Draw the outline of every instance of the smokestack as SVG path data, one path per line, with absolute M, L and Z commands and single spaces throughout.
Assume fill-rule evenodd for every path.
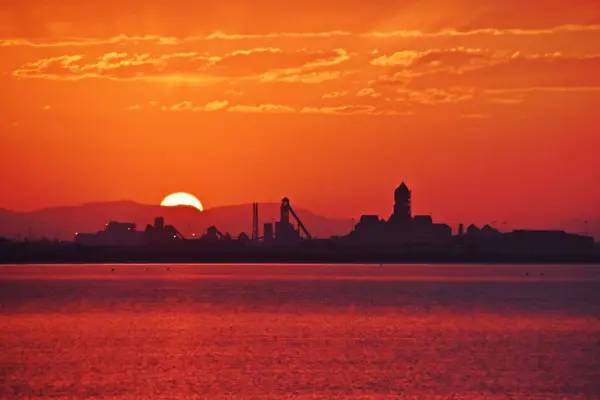
M 259 237 L 259 232 L 258 211 L 258 203 L 253 203 L 252 225 L 252 240 L 256 242 L 257 242 Z

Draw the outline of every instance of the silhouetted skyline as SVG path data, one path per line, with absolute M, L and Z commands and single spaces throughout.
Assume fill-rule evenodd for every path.
M 201 234 L 194 233 L 187 237 L 161 216 L 141 230 L 134 222 L 111 220 L 105 223 L 103 229 L 91 232 L 75 232 L 68 242 L 49 242 L 45 240 L 9 242 L 0 247 L 0 262 L 68 261 L 73 262 L 205 262 L 209 261 L 220 262 L 408 262 L 420 261 L 433 262 L 598 262 L 600 255 L 600 249 L 593 237 L 556 230 L 533 230 L 519 229 L 505 233 L 488 224 L 482 227 L 471 224 L 465 229 L 462 223 L 455 235 L 448 224 L 436 222 L 431 215 L 412 215 L 412 192 L 403 181 L 394 191 L 393 214 L 387 219 L 374 215 L 363 215 L 357 223 L 342 234 L 323 238 L 314 237 L 305 223 L 304 216 L 296 211 L 287 197 L 281 199 L 278 219 L 273 222 L 264 222 L 260 231 L 260 203 L 251 204 L 251 234 L 244 230 L 238 234 L 233 234 L 215 225 L 208 226 Z M 177 211 L 185 211 L 188 217 L 203 214 L 199 209 L 186 207 Z M 165 207 L 159 211 L 172 211 L 173 207 Z

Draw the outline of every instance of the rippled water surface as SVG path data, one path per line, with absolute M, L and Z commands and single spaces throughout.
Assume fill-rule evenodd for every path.
M 0 399 L 504 399 L 600 399 L 600 266 L 396 266 L 220 265 L 48 265 L 40 266 L 0 266 Z

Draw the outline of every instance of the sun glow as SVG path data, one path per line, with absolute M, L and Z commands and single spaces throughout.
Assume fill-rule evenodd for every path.
M 182 192 L 177 192 L 179 193 L 174 193 L 167 196 L 161 201 L 161 206 L 190 206 L 195 208 L 203 212 L 203 206 L 199 200 L 194 196 L 190 194 Z

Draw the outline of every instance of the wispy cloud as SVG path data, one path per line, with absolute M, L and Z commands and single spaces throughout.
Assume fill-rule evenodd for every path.
M 367 114 L 372 113 L 377 109 L 373 106 L 367 105 L 343 105 L 345 106 L 327 107 L 305 107 L 301 109 L 301 113 L 320 114 L 342 115 L 363 114 Z
M 207 112 L 223 110 L 229 105 L 228 101 L 213 101 L 208 103 L 204 105 L 199 106 L 190 101 L 184 101 L 169 107 L 162 107 L 163 110 L 175 111 L 202 112 Z
M 376 92 L 373 88 L 364 88 L 360 90 L 359 90 L 356 95 L 358 97 L 377 97 L 381 96 L 381 93 Z
M 565 55 L 559 52 L 538 54 L 526 54 L 518 52 L 495 52 L 473 49 L 466 51 L 462 49 L 453 49 L 449 51 L 426 51 L 400 65 L 393 66 L 390 71 L 370 81 L 370 86 L 383 90 L 386 86 L 410 88 L 414 90 L 422 90 L 431 88 L 446 89 L 450 86 L 476 87 L 482 90 L 492 89 L 513 90 L 541 90 L 540 88 L 562 87 L 564 89 L 543 89 L 557 91 L 572 87 L 579 91 L 586 87 L 600 87 L 600 75 L 594 72 L 600 69 L 600 55 L 573 56 Z
M 468 119 L 484 119 L 492 117 L 488 114 L 474 113 L 470 113 L 472 114 L 463 114 L 462 113 L 461 118 Z
M 432 32 L 413 30 L 401 30 L 386 32 L 377 32 L 363 33 L 358 36 L 366 37 L 382 38 L 405 37 L 409 38 L 414 37 L 443 37 L 484 35 L 489 36 L 520 36 L 543 35 L 550 35 L 562 32 L 596 32 L 600 31 L 600 25 L 566 24 L 550 28 L 540 29 L 497 29 L 491 28 L 467 30 L 446 29 Z
M 464 102 L 473 99 L 474 95 L 471 91 L 462 89 L 445 90 L 434 88 L 430 88 L 422 90 L 413 90 L 404 88 L 400 88 L 396 91 L 399 96 L 393 100 L 395 101 L 408 102 L 429 105 Z
M 135 44 L 144 43 L 149 43 L 169 45 L 181 44 L 183 40 L 173 37 L 169 37 L 156 35 L 138 36 L 118 35 L 106 38 L 75 38 L 56 40 L 38 40 L 19 38 L 10 38 L 0 39 L 0 47 L 19 46 L 47 48 L 50 47 L 82 47 L 129 43 Z
M 321 83 L 326 81 L 340 79 L 342 75 L 349 74 L 346 72 L 323 70 L 333 67 L 335 67 L 349 60 L 351 56 L 345 49 L 338 49 L 328 52 L 320 52 L 314 53 L 317 58 L 298 67 L 273 69 L 262 75 L 260 80 L 263 82 L 277 82 L 300 83 Z
M 350 92 L 346 91 L 335 91 L 337 92 L 332 92 L 324 93 L 321 98 L 332 99 L 346 96 Z
M 220 110 L 225 108 L 229 105 L 229 101 L 212 101 L 204 106 L 204 111 L 215 111 Z
M 485 91 L 485 93 L 490 94 L 522 94 L 532 92 L 596 92 L 600 92 L 600 86 L 583 86 L 579 87 L 575 86 L 571 87 L 551 86 L 546 87 L 525 87 L 521 88 L 501 89 L 490 89 Z
M 413 114 L 413 112 L 408 110 L 397 110 L 392 108 L 382 109 L 378 109 L 374 106 L 370 105 L 355 105 L 319 106 L 302 106 L 298 107 L 282 104 L 273 104 L 269 103 L 261 104 L 231 104 L 226 101 L 213 101 L 200 106 L 192 101 L 186 100 L 170 106 L 161 106 L 159 110 L 170 112 L 198 112 L 225 111 L 235 113 L 254 113 L 277 114 L 291 113 L 308 114 L 321 114 L 342 116 L 345 115 L 357 115 L 359 114 L 372 115 L 404 116 Z M 142 108 L 138 105 L 127 108 L 131 110 L 138 110 Z
M 288 113 L 293 112 L 296 110 L 289 106 L 273 104 L 262 104 L 260 105 L 236 105 L 229 108 L 228 111 L 233 112 L 259 113 Z
M 150 80 L 170 80 L 216 82 L 228 79 L 254 80 L 264 82 L 317 83 L 340 78 L 341 72 L 324 70 L 340 64 L 349 59 L 350 55 L 344 49 L 311 52 L 304 50 L 289 52 L 284 52 L 276 48 L 255 48 L 246 50 L 237 50 L 222 56 L 214 56 L 200 55 L 195 52 L 177 52 L 168 54 L 154 55 L 149 53 L 131 54 L 124 52 L 110 52 L 94 58 L 87 57 L 81 54 L 68 55 L 46 58 L 23 64 L 12 73 L 17 78 L 41 78 L 59 80 L 77 80 L 91 78 Z
M 98 57 L 91 59 L 79 54 L 73 55 L 66 55 L 42 59 L 24 64 L 12 73 L 17 78 L 42 78 L 60 80 L 76 80 L 90 78 L 139 79 L 148 76 L 158 76 L 181 75 L 201 72 L 217 60 L 210 58 L 199 56 L 195 53 L 176 53 L 157 56 L 152 56 L 148 53 L 142 54 L 133 54 L 110 52 Z
M 203 36 L 191 36 L 181 37 L 154 35 L 134 36 L 120 35 L 104 38 L 72 38 L 61 40 L 47 41 L 24 38 L 8 38 L 0 39 L 0 47 L 16 46 L 39 47 L 67 47 L 90 46 L 130 43 L 134 44 L 143 43 L 151 43 L 159 45 L 169 46 L 201 41 L 210 41 L 221 40 L 228 41 L 277 39 L 284 38 L 312 39 L 341 37 L 375 39 L 412 38 L 435 37 L 494 36 L 525 36 L 548 35 L 567 32 L 600 32 L 600 25 L 567 24 L 543 29 L 502 29 L 492 28 L 467 30 L 447 29 L 435 31 L 409 30 L 401 30 L 377 32 L 354 32 L 339 30 L 316 32 L 286 32 L 263 34 L 247 34 L 227 33 L 219 31 Z

